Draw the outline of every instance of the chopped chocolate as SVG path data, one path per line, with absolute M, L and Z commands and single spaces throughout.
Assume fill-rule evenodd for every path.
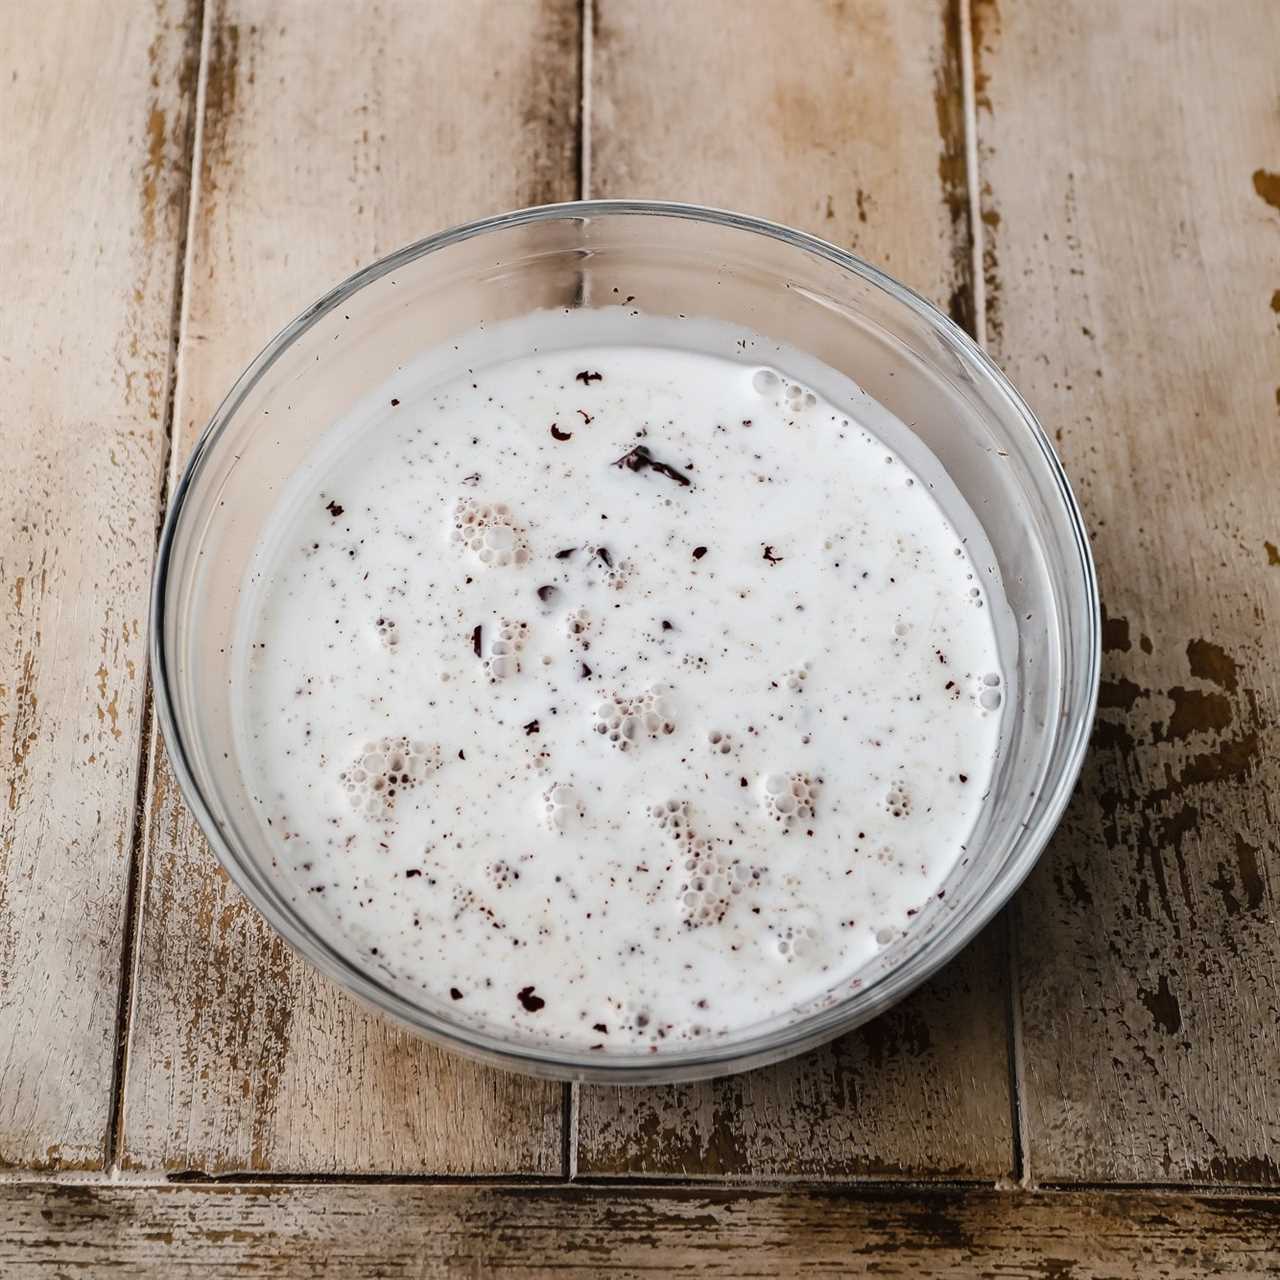
M 482 654 L 482 625 L 477 623 L 472 632 L 472 645 L 475 656 L 479 658 Z
M 560 550 L 555 553 L 555 558 L 561 560 L 569 558 L 574 554 L 577 548 L 570 547 Z
M 473 486 L 479 483 L 480 475 L 478 472 L 474 472 L 462 478 L 462 483 Z
M 601 373 L 593 371 L 588 371 L 584 370 L 576 374 L 575 379 L 586 385 L 594 381 L 600 381 L 604 377 Z
M 608 1034 L 608 1029 L 606 1024 L 602 1023 L 593 1024 L 593 1030 L 601 1034 Z
M 705 546 L 696 546 L 692 552 L 692 556 L 695 560 L 699 560 L 707 554 L 708 548 Z
M 763 559 L 772 564 L 781 563 L 784 558 L 776 555 L 771 544 L 763 544 Z
M 540 732 L 540 725 L 538 719 L 533 719 L 522 726 L 527 737 Z
M 392 407 L 398 407 L 401 403 L 398 398 L 393 398 L 389 401 Z
M 331 500 L 326 504 L 326 508 L 332 517 L 336 519 L 342 515 L 344 511 L 343 507 L 335 501 Z
M 692 482 L 688 477 L 668 464 L 653 458 L 648 448 L 643 445 L 637 445 L 615 461 L 613 465 L 635 472 L 648 468 L 675 481 L 682 486 L 690 486 Z
M 550 427 L 550 434 L 556 440 L 562 442 L 572 439 L 572 433 L 563 431 L 559 429 L 557 423 L 552 423 Z
M 463 998 L 463 994 L 462 991 L 455 987 L 450 987 L 450 995 L 453 1000 L 459 1000 Z
M 545 1006 L 545 1000 L 534 994 L 535 987 L 531 985 L 520 990 L 517 994 L 517 998 L 524 1009 L 529 1012 L 537 1012 Z

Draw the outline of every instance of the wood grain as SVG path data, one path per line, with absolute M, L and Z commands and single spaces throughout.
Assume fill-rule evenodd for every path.
M 574 195 L 578 96 L 578 7 L 575 0 L 517 4 L 460 0 L 424 5 L 405 0 L 376 7 L 229 0 L 210 4 L 207 82 L 176 414 L 181 458 L 232 379 L 273 331 L 351 269 L 441 226 L 511 206 Z M 561 1087 L 497 1074 L 435 1050 L 368 1014 L 293 956 L 231 886 L 205 846 L 161 755 L 154 764 L 148 801 L 148 869 L 125 1111 L 124 1165 L 167 1169 L 309 1171 L 559 1172 Z
M 1280 1200 L 1259 1198 L 1083 1193 L 757 1191 L 747 1190 L 263 1184 L 250 1186 L 128 1188 L 12 1186 L 0 1188 L 0 1271 L 13 1280 L 78 1273 L 165 1277 L 169 1280 L 215 1275 L 433 1280 L 438 1277 L 676 1276 L 732 1277 L 930 1277 L 943 1280 L 995 1275 L 1036 1280 L 1190 1280 L 1275 1274 L 1280 1262 Z
M 96 6 L 65 3 L 0 6 L 0 251 L 7 301 L 0 309 L 0 361 L 4 390 L 0 421 L 0 826 L 0 1164 L 88 1169 L 103 1164 L 108 1123 L 144 696 L 147 594 L 166 441 L 165 423 L 175 272 L 186 187 L 186 156 L 197 33 L 181 0 Z
M 786 6 L 709 0 L 692 7 L 669 0 L 638 6 L 618 0 L 596 0 L 590 145 L 593 196 L 656 195 L 742 209 L 806 228 L 888 268 L 964 320 L 970 291 L 962 109 L 955 7 L 946 1 L 806 0 Z M 1006 1037 L 1007 980 L 999 924 L 933 983 L 878 1023 L 795 1063 L 721 1082 L 656 1090 L 581 1090 L 578 1163 L 583 1172 L 659 1175 L 843 1176 L 852 1174 L 997 1178 L 1013 1163 Z
M 1280 855 L 1273 798 L 1280 784 L 1277 623 L 1280 619 L 1280 419 L 1280 65 L 1261 51 L 1280 47 L 1280 8 L 1267 0 L 1136 5 L 1117 0 L 1067 7 L 1048 3 L 976 7 L 977 79 L 989 326 L 995 351 L 1056 436 L 1093 533 L 1107 611 L 1101 716 L 1086 774 L 1066 825 L 1020 900 L 1018 939 L 1030 1171 L 1038 1179 L 1280 1182 L 1280 964 Z

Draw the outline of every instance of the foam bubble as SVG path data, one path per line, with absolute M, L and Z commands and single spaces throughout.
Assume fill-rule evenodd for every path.
M 375 622 L 375 630 L 382 645 L 390 652 L 394 652 L 398 646 L 400 641 L 398 625 L 393 621 L 385 616 L 379 616 Z
M 541 793 L 541 807 L 544 823 L 550 831 L 561 833 L 582 816 L 583 808 L 575 789 L 571 784 L 563 782 L 554 782 Z
M 787 774 L 773 773 L 765 775 L 760 784 L 761 805 L 766 815 L 785 828 L 796 822 L 806 822 L 814 819 L 816 798 L 820 785 L 820 780 L 802 772 Z
M 767 368 L 761 368 L 753 375 L 752 382 L 753 387 L 759 394 L 772 398 L 776 395 L 781 384 L 780 376 L 774 370 Z
M 731 734 L 718 730 L 710 730 L 707 735 L 708 745 L 713 754 L 730 754 L 734 749 L 734 742 Z
M 615 692 L 602 699 L 593 709 L 594 729 L 620 750 L 626 751 L 646 736 L 652 739 L 672 734 L 676 728 L 670 699 L 664 686 L 655 685 L 639 695 L 627 697 Z
M 789 691 L 798 692 L 802 689 L 809 673 L 810 663 L 807 661 L 788 670 L 782 678 L 782 682 Z
M 492 631 L 486 643 L 482 663 L 491 683 L 510 678 L 522 671 L 519 656 L 523 650 L 529 634 L 528 624 L 523 621 L 502 620 L 497 628 Z
M 463 498 L 456 503 L 453 515 L 452 542 L 466 547 L 481 563 L 493 567 L 526 564 L 530 558 L 526 533 L 515 521 L 508 504 L 482 504 L 471 498 Z
M 903 818 L 910 815 L 912 807 L 912 796 L 904 783 L 899 782 L 888 791 L 885 801 L 886 808 L 890 815 L 896 818 Z
M 697 834 L 691 824 L 690 807 L 687 801 L 672 799 L 650 806 L 650 816 L 659 828 L 677 847 L 675 904 L 682 926 L 691 929 L 717 924 L 724 919 L 735 897 L 758 884 L 763 875 L 763 868 L 747 866 L 732 856 L 720 842 Z
M 339 782 L 355 812 L 370 818 L 385 819 L 392 815 L 398 797 L 417 785 L 437 769 L 442 761 L 439 746 L 403 737 L 385 737 L 363 743 L 354 761 L 339 774 Z

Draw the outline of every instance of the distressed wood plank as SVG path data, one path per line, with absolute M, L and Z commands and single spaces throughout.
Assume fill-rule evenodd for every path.
M 1280 64 L 1280 9 L 1268 0 L 1132 5 L 1119 0 L 1067 7 L 1045 3 L 976 6 L 978 114 L 991 346 L 1056 435 L 1092 530 L 1108 614 L 1100 722 L 1082 785 L 1064 828 L 1019 901 L 1018 943 L 1031 1175 L 1046 1180 L 1280 1182 L 1280 976 L 1276 944 L 1280 907 L 1280 852 L 1272 798 L 1280 787 L 1276 623 L 1280 618 L 1280 496 L 1280 398 Z
M 759 213 L 816 232 L 882 264 L 964 320 L 971 290 L 956 7 L 944 0 L 857 0 L 748 5 L 716 0 L 689 7 L 670 0 L 639 6 L 616 0 L 595 0 L 591 138 L 593 195 L 656 194 Z M 582 1172 L 658 1175 L 843 1176 L 847 1175 L 997 1177 L 1013 1164 L 1006 1038 L 1007 977 L 999 924 L 934 982 L 876 1024 L 792 1063 L 731 1080 L 661 1089 L 580 1091 L 578 1163 Z
M 177 413 L 184 452 L 240 369 L 274 330 L 351 269 L 438 227 L 511 206 L 575 194 L 579 21 L 576 0 L 518 4 L 398 0 L 371 12 L 359 6 L 221 0 L 211 4 L 210 63 Z M 495 1073 L 433 1049 L 365 1011 L 296 958 L 266 927 L 216 866 L 161 757 L 155 764 L 149 797 L 148 858 L 137 1003 L 127 1080 L 125 1166 L 205 1170 L 559 1172 L 561 1087 Z
M 1280 1201 L 1270 1198 L 1078 1193 L 776 1191 L 619 1188 L 260 1184 L 246 1187 L 98 1187 L 11 1185 L 0 1189 L 0 1271 L 14 1280 L 85 1272 L 180 1279 L 208 1275 L 300 1277 L 331 1275 L 358 1280 L 474 1276 L 560 1279 L 569 1275 L 756 1277 L 785 1275 L 965 1278 L 990 1274 L 1039 1280 L 1196 1280 L 1275 1274 L 1280 1265 Z
M 0 415 L 0 775 L 0 1164 L 87 1169 L 102 1166 L 109 1120 L 127 893 L 144 704 L 147 592 L 166 443 L 165 417 L 176 266 L 187 182 L 188 120 L 194 94 L 195 23 L 182 0 L 107 5 L 56 4 L 0 6 L 0 252 L 9 304 L 0 309 L 0 362 L 5 390 Z

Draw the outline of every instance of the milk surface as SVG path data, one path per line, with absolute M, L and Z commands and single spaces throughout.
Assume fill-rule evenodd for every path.
M 610 312 L 541 315 L 460 341 L 449 377 L 439 361 L 408 370 L 329 435 L 283 499 L 244 584 L 234 693 L 239 761 L 264 818 L 282 883 L 361 969 L 415 1001 L 498 1035 L 594 1053 L 676 1051 L 841 998 L 876 952 L 906 929 L 964 854 L 999 752 L 1004 686 L 991 616 L 1004 605 L 989 564 L 977 563 L 931 493 L 936 479 L 910 469 L 886 438 L 904 429 L 846 379 L 764 339 L 709 322 L 626 318 Z

